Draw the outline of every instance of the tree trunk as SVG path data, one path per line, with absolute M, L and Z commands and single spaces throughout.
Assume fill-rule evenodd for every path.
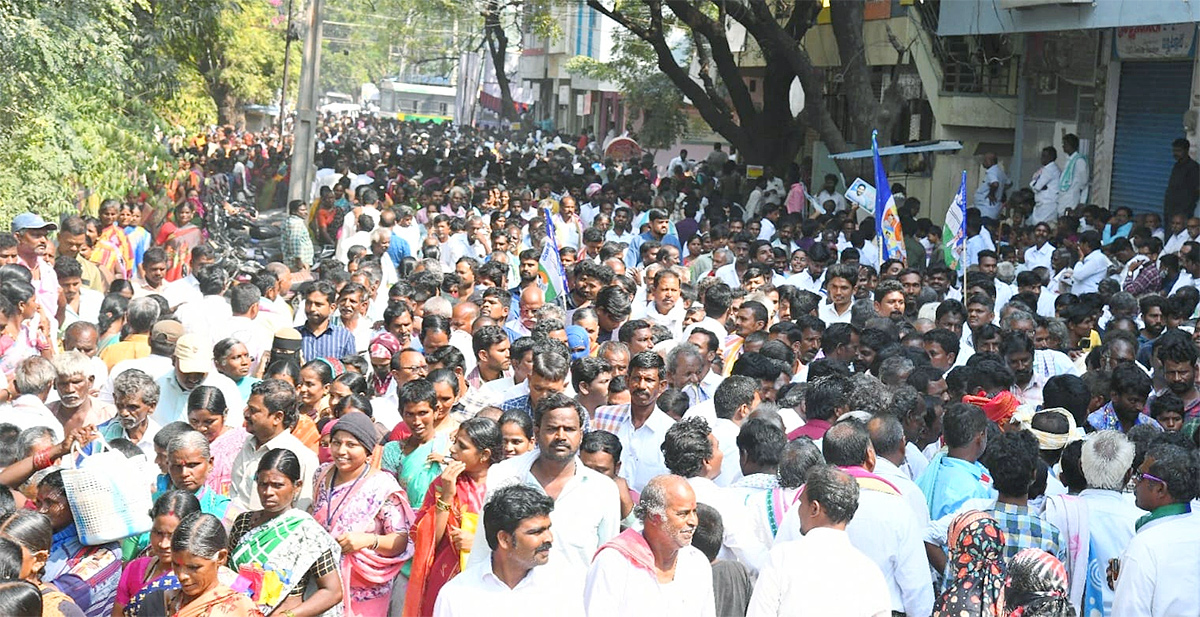
M 508 41 L 501 19 L 501 10 L 498 0 L 489 0 L 483 13 L 485 34 L 489 55 L 492 62 L 497 81 L 501 94 L 501 106 L 500 115 L 502 120 L 517 121 L 517 114 L 512 96 L 510 80 L 505 70 L 505 64 Z
M 244 124 L 245 115 L 236 97 L 232 92 L 232 88 L 220 81 L 214 82 L 210 81 L 208 85 L 209 92 L 216 106 L 218 114 L 218 123 L 222 125 L 231 125 L 237 127 Z

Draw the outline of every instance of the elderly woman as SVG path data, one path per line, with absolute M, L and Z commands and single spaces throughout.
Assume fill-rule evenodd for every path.
M 176 527 L 171 540 L 171 554 L 173 569 L 178 580 L 178 588 L 151 593 L 144 602 L 148 614 L 182 617 L 262 617 L 262 613 L 250 597 L 232 589 L 221 581 L 219 574 L 228 559 L 227 534 L 219 519 L 209 514 L 200 513 L 187 516 Z
M 215 366 L 220 373 L 233 381 L 244 400 L 248 400 L 252 386 L 262 380 L 251 375 L 253 359 L 245 343 L 233 338 L 227 338 L 219 341 L 214 345 L 213 354 Z
M 193 430 L 187 430 L 170 440 L 167 446 L 167 477 L 160 476 L 155 496 L 156 498 L 170 489 L 184 490 L 195 495 L 201 505 L 201 511 L 223 519 L 230 502 L 229 498 L 218 493 L 207 485 L 207 478 L 212 468 L 212 458 L 209 441 L 203 433 Z
M 1075 617 L 1075 611 L 1068 597 L 1068 577 L 1064 565 L 1054 556 L 1040 549 L 1028 548 L 1017 553 L 1008 563 L 1008 577 L 1005 598 L 1009 617 Z
M 379 438 L 374 422 L 362 412 L 350 412 L 339 418 L 333 426 L 330 437 L 330 450 L 333 462 L 322 467 L 317 474 L 316 496 L 312 507 L 313 517 L 334 537 L 341 549 L 341 574 L 345 614 L 351 616 L 370 616 L 387 614 L 394 582 L 399 576 L 401 567 L 412 554 L 409 532 L 414 516 L 405 494 L 393 476 L 371 468 L 370 459 Z

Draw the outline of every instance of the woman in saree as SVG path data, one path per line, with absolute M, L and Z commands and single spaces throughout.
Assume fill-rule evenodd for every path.
M 444 584 L 458 574 L 472 546 L 486 491 L 486 478 L 490 466 L 503 458 L 503 440 L 499 425 L 491 418 L 475 417 L 461 424 L 449 450 L 452 459 L 427 491 L 412 533 L 415 551 L 403 613 L 404 617 L 417 617 L 431 613 L 438 593 Z
M 180 279 L 190 272 L 191 249 L 203 242 L 203 231 L 195 224 L 196 208 L 190 200 L 174 208 L 175 218 L 174 222 L 169 221 L 164 223 L 156 239 L 156 244 L 164 247 L 168 255 L 168 268 L 165 279 L 172 282 Z
M 90 259 L 103 270 L 107 270 L 117 278 L 131 279 L 135 269 L 133 258 L 133 248 L 127 235 L 120 223 L 121 203 L 115 199 L 109 199 L 100 204 L 98 211 L 99 217 L 97 240 Z
M 421 378 L 409 382 L 401 386 L 398 393 L 399 405 L 403 422 L 411 434 L 401 441 L 393 441 L 386 444 L 383 450 L 382 469 L 395 475 L 408 495 L 410 507 L 419 508 L 429 486 L 442 471 L 442 462 L 448 454 L 450 442 L 449 433 L 454 427 L 446 428 L 451 421 L 446 414 L 441 412 L 434 385 L 426 379 Z
M 184 518 L 178 525 L 171 538 L 171 554 L 173 570 L 178 582 L 178 588 L 153 591 L 142 601 L 142 615 L 171 615 L 175 617 L 260 617 L 264 614 L 250 597 L 231 588 L 223 579 L 222 570 L 228 559 L 227 534 L 219 519 L 209 514 L 197 513 Z
M 47 560 L 53 539 L 53 529 L 49 518 L 35 511 L 22 509 L 10 515 L 0 526 L 0 536 L 10 540 L 19 546 L 22 553 L 21 578 L 37 587 L 41 595 L 43 608 L 40 614 L 44 617 L 84 617 L 84 612 L 70 597 L 51 584 L 42 581 L 42 572 Z
M 190 393 L 188 399 L 188 422 L 197 431 L 203 434 L 208 441 L 212 460 L 211 467 L 206 480 L 206 485 L 218 494 L 228 497 L 230 493 L 231 475 L 233 462 L 249 435 L 243 427 L 226 426 L 227 408 L 223 393 L 216 387 L 200 385 Z
M 150 232 L 141 226 L 142 214 L 142 206 L 135 202 L 128 202 L 121 205 L 120 224 L 125 232 L 131 247 L 134 271 L 139 273 L 145 251 L 151 247 L 152 238 Z
M 949 548 L 946 587 L 935 603 L 933 617 L 1002 617 L 1006 616 L 1004 595 L 1005 581 L 1004 555 L 1005 535 L 995 519 L 982 511 L 967 511 L 955 517 L 950 525 L 947 537 Z
M 342 614 L 341 606 L 343 591 L 338 565 L 342 547 L 310 515 L 292 506 L 303 484 L 299 459 L 290 450 L 272 449 L 263 456 L 257 468 L 257 491 L 264 509 L 243 513 L 234 520 L 229 537 L 230 565 L 248 585 L 249 592 L 263 614 L 289 614 L 299 617 L 312 617 L 324 614 L 335 616 Z M 311 582 L 316 591 L 304 597 Z
M 126 563 L 118 587 L 112 617 L 134 617 L 151 614 L 142 611 L 142 603 L 149 594 L 160 590 L 179 589 L 179 583 L 172 569 L 171 550 L 172 537 L 181 520 L 193 514 L 200 513 L 200 504 L 196 496 L 184 490 L 171 490 L 161 495 L 156 501 L 151 511 L 152 522 L 149 545 L 149 554 Z
M 318 483 L 312 508 L 314 517 L 336 540 L 341 549 L 341 579 L 343 587 L 343 605 L 346 615 L 367 617 L 387 614 L 393 590 L 393 581 L 397 580 L 402 566 L 412 554 L 409 532 L 414 516 L 404 492 L 391 475 L 371 468 L 369 459 L 379 438 L 374 422 L 362 412 L 350 412 L 338 419 L 332 429 L 330 439 L 331 464 L 323 466 L 317 473 Z

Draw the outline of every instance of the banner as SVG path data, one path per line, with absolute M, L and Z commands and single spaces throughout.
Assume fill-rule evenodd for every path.
M 947 212 L 943 230 L 943 249 L 946 265 L 957 274 L 965 264 L 966 226 L 967 192 L 967 172 L 963 170 L 960 186 Z
M 876 235 L 881 239 L 880 258 L 880 263 L 893 259 L 898 259 L 906 263 L 906 257 L 903 241 L 903 234 L 897 208 L 878 152 L 877 137 L 877 131 L 872 132 L 872 147 L 875 170 L 875 213 Z
M 544 299 L 546 303 L 565 303 L 568 290 L 565 273 L 561 260 L 556 238 L 552 215 L 548 208 L 543 208 L 543 212 L 546 222 L 546 232 L 548 237 L 543 247 L 539 261 L 538 272 L 545 290 Z

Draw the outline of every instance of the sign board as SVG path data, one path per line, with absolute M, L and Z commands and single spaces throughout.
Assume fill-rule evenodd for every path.
M 864 210 L 873 214 L 875 210 L 876 193 L 876 189 L 861 178 L 856 178 L 847 190 L 845 196 L 847 200 L 857 205 Z
M 1114 51 L 1116 57 L 1123 60 L 1144 59 L 1167 59 L 1191 57 L 1194 53 L 1194 46 L 1196 31 L 1196 23 L 1168 24 L 1124 27 L 1116 28 Z
M 757 165 L 747 165 L 747 178 L 754 179 L 762 177 L 764 171 L 763 166 Z

